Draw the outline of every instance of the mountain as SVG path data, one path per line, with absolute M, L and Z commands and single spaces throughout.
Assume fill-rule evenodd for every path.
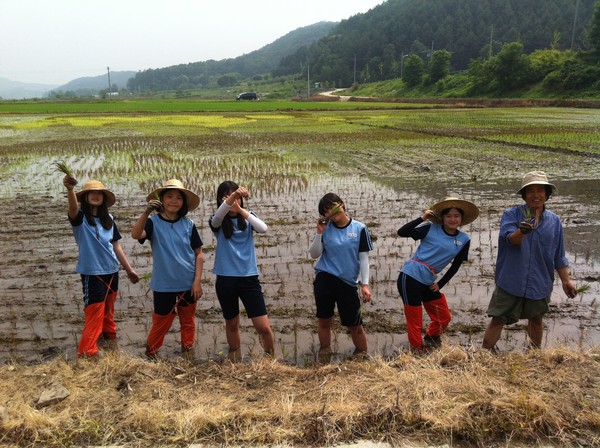
M 241 79 L 268 74 L 276 67 L 282 57 L 294 52 L 299 48 L 307 46 L 328 35 L 338 22 L 320 22 L 315 24 L 294 30 L 264 47 L 247 54 L 234 58 L 217 61 L 213 60 L 183 64 L 157 69 L 151 69 L 139 72 L 129 81 L 128 86 L 131 90 L 137 91 L 152 90 L 168 90 L 185 89 L 193 87 L 201 87 L 216 83 L 218 78 L 227 75 L 231 77 L 233 82 L 237 79 Z
M 93 77 L 83 77 L 73 80 L 68 83 L 53 89 L 53 92 L 73 92 L 77 95 L 82 96 L 91 95 L 95 95 L 102 90 L 107 90 L 109 86 L 108 81 L 108 74 L 109 73 Z M 136 75 L 137 72 L 133 71 L 116 71 L 114 72 L 110 72 L 110 82 L 112 91 L 118 92 L 121 89 L 125 89 L 129 79 Z
M 9 100 L 31 98 L 39 98 L 46 97 L 52 89 L 56 87 L 55 85 L 51 85 L 19 82 L 10 80 L 10 79 L 0 77 L 0 99 Z
M 297 74 L 300 68 L 310 64 L 310 78 L 343 86 L 351 86 L 357 70 L 363 79 L 374 81 L 401 77 L 402 58 L 412 53 L 426 59 L 434 50 L 447 50 L 452 54 L 451 65 L 453 70 L 465 70 L 472 60 L 498 52 L 504 43 L 521 42 L 527 54 L 539 49 L 554 48 L 558 50 L 586 50 L 587 36 L 595 0 L 388 0 L 363 14 L 358 14 L 342 21 L 330 34 L 309 47 L 302 48 L 282 59 L 274 73 L 281 76 Z

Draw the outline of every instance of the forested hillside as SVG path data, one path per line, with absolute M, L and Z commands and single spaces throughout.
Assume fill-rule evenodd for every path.
M 472 59 L 497 53 L 506 42 L 521 42 L 526 54 L 538 49 L 579 50 L 588 48 L 586 39 L 595 0 L 389 0 L 367 13 L 356 15 L 342 22 L 325 38 L 282 59 L 273 74 L 279 76 L 297 73 L 299 67 L 310 65 L 310 77 L 339 86 L 349 86 L 355 80 L 362 80 L 367 77 L 370 82 L 402 76 L 402 59 L 411 53 L 426 58 L 432 51 L 443 49 L 451 53 L 451 70 L 458 71 L 466 69 Z
M 193 88 L 199 88 L 217 84 L 224 86 L 233 85 L 240 80 L 269 73 L 274 69 L 281 58 L 294 52 L 299 48 L 304 47 L 325 36 L 334 28 L 337 22 L 320 22 L 316 24 L 295 30 L 260 49 L 239 57 L 217 61 L 213 60 L 183 64 L 164 68 L 143 70 L 128 81 L 128 88 L 134 92 L 186 89 Z
M 593 93 L 599 89 L 595 85 L 600 69 L 595 61 L 590 59 L 598 45 L 592 21 L 596 0 L 388 0 L 366 13 L 356 15 L 339 23 L 324 22 L 296 30 L 261 49 L 234 59 L 188 63 L 170 67 L 139 72 L 127 84 L 131 92 L 143 94 L 169 90 L 179 91 L 214 87 L 231 89 L 275 81 L 283 84 L 287 80 L 306 80 L 310 71 L 310 80 L 328 87 L 348 87 L 353 84 L 399 79 L 404 81 L 400 88 L 434 84 L 439 92 L 453 95 L 505 94 L 544 81 L 542 96 L 550 92 L 570 95 L 592 86 Z M 441 86 L 437 81 L 448 80 L 448 75 L 462 72 L 469 77 L 460 88 L 448 93 L 450 81 Z M 289 94 L 299 94 L 298 87 L 290 89 Z

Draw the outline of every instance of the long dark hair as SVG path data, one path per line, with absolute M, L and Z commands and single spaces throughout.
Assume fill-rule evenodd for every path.
M 187 202 L 187 198 L 186 194 L 182 191 L 176 188 L 167 188 L 159 193 L 159 197 L 161 202 L 162 202 L 164 194 L 168 192 L 173 190 L 178 191 L 181 196 L 183 200 L 183 202 L 182 207 L 178 210 L 177 215 L 180 217 L 187 215 L 188 211 L 189 211 Z
M 219 208 L 224 201 L 223 198 L 228 192 L 232 192 L 238 189 L 240 187 L 234 182 L 229 180 L 223 182 L 218 186 L 216 198 L 217 206 Z M 225 238 L 231 238 L 233 231 L 233 227 L 232 218 L 227 214 L 224 218 L 221 227 Z M 237 225 L 240 230 L 245 230 L 247 226 L 246 220 L 238 213 L 237 220 Z M 243 209 L 243 198 L 241 198 L 241 206 Z
M 97 215 L 103 228 L 110 229 L 113 225 L 113 220 L 110 216 L 106 204 L 107 199 L 106 195 L 102 192 L 104 199 L 102 204 L 97 207 Z M 81 209 L 84 214 L 89 225 L 96 226 L 93 213 L 93 207 L 88 203 L 87 198 L 89 193 L 85 193 L 85 194 L 81 196 Z

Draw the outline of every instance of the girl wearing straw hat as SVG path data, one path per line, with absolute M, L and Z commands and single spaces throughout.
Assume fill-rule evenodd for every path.
M 274 356 L 274 336 L 271 329 L 261 285 L 258 278 L 259 273 L 256 256 L 253 232 L 266 233 L 268 229 L 267 225 L 253 213 L 244 209 L 244 198 L 249 198 L 249 191 L 232 181 L 224 181 L 218 186 L 216 195 L 217 211 L 209 218 L 209 225 L 217 240 L 213 273 L 217 276 L 215 288 L 225 321 L 226 338 L 229 346 L 228 359 L 234 362 L 242 360 L 239 309 L 239 300 L 241 300 L 251 321 L 260 338 L 261 345 L 268 356 Z
M 447 198 L 424 211 L 420 217 L 402 226 L 398 231 L 399 236 L 421 241 L 413 257 L 405 263 L 400 272 L 397 283 L 398 290 L 403 301 L 409 342 L 412 349 L 416 351 L 424 351 L 441 345 L 441 334 L 451 321 L 451 314 L 444 294 L 440 291 L 457 272 L 463 261 L 467 260 L 471 237 L 459 230 L 460 226 L 473 222 L 478 216 L 479 210 L 472 202 L 455 198 Z M 422 312 L 423 306 L 431 320 L 426 330 L 424 341 L 422 337 L 423 316 Z M 437 275 L 451 262 L 451 266 L 440 280 L 436 281 Z
M 63 178 L 63 184 L 67 190 L 68 208 L 68 216 L 79 250 L 79 254 L 76 271 L 80 274 L 83 287 L 85 322 L 77 352 L 78 357 L 94 357 L 99 353 L 97 342 L 100 337 L 112 343 L 116 342 L 116 325 L 114 319 L 114 306 L 117 296 L 119 263 L 123 266 L 131 283 L 138 283 L 139 277 L 131 266 L 119 242 L 121 236 L 112 215 L 107 211 L 116 201 L 115 195 L 98 180 L 88 180 L 77 194 L 74 190 L 77 180 L 69 174 Z M 80 201 L 81 207 L 77 206 Z
M 201 281 L 204 261 L 203 244 L 194 222 L 186 216 L 188 212 L 197 208 L 200 201 L 198 195 L 185 188 L 182 182 L 176 179 L 170 179 L 147 196 L 147 206 L 133 227 L 131 235 L 142 244 L 149 239 L 152 248 L 153 266 L 150 287 L 153 292 L 154 311 L 152 317 L 152 327 L 147 339 L 146 356 L 154 360 L 176 316 L 179 316 L 182 355 L 193 360 L 194 352 L 196 323 L 195 319 L 196 303 L 203 293 Z M 153 211 L 157 213 L 150 216 Z

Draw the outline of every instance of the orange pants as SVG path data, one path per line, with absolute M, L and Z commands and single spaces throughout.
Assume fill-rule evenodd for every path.
M 452 319 L 444 293 L 442 297 L 433 301 L 423 302 L 423 306 L 419 306 L 403 305 L 407 323 L 407 331 L 408 337 L 411 347 L 418 350 L 422 349 L 422 333 L 423 319 L 422 308 L 424 307 L 431 321 L 425 333 L 430 336 L 439 336 L 447 327 Z
M 97 340 L 102 335 L 108 339 L 116 339 L 116 325 L 114 321 L 114 306 L 117 296 L 117 291 L 108 293 L 104 301 L 87 305 L 84 309 L 85 317 L 85 321 L 77 353 L 78 357 L 92 357 L 97 355 L 98 351 Z
M 196 303 L 183 306 L 177 304 L 176 311 L 167 315 L 160 315 L 153 312 L 152 319 L 152 327 L 147 339 L 146 355 L 151 356 L 155 355 L 163 344 L 166 335 L 171 327 L 176 315 L 179 316 L 181 336 L 181 343 L 182 351 L 189 351 L 194 347 L 195 341 L 196 320 L 195 322 Z

